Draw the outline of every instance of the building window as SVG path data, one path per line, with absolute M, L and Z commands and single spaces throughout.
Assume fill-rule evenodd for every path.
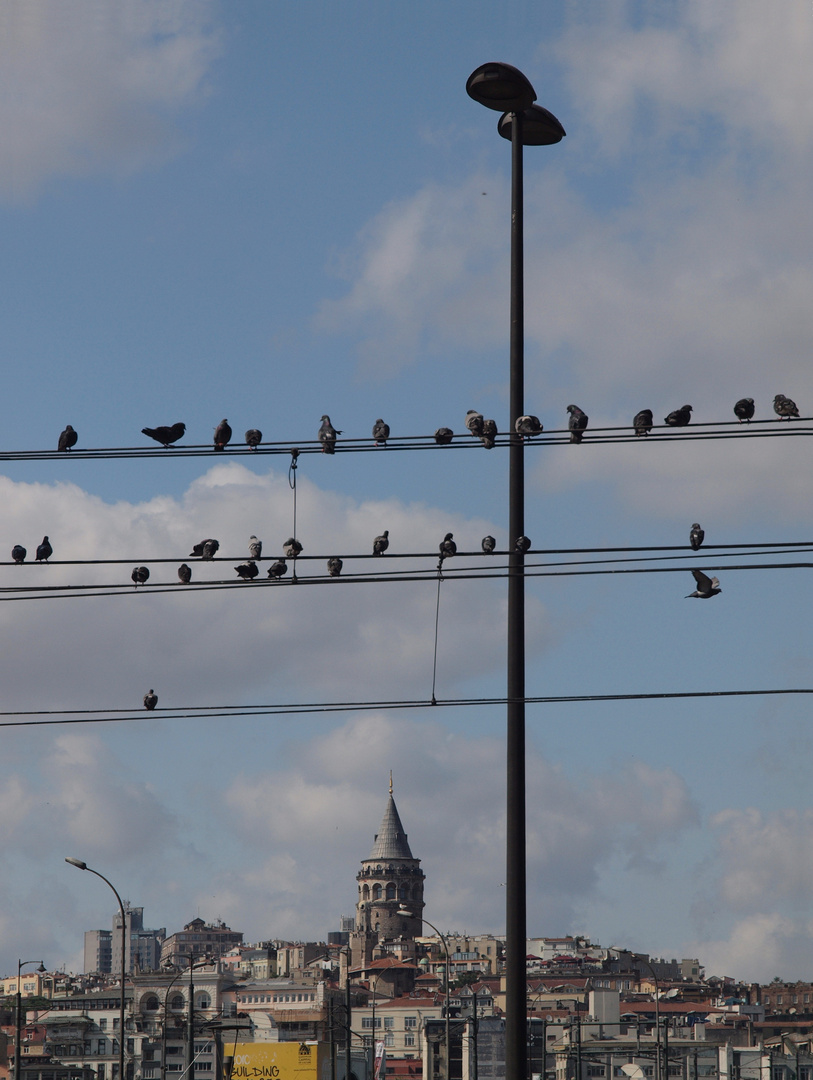
M 107 1018 L 103 1017 L 99 1019 L 99 1028 L 103 1031 L 107 1030 Z
M 106 1044 L 106 1040 L 102 1038 L 97 1040 L 97 1053 L 101 1055 L 105 1054 Z
M 105 1080 L 105 1073 L 106 1067 L 105 1063 L 99 1063 L 96 1070 L 97 1074 L 97 1080 Z
M 417 1026 L 417 1018 L 414 1016 L 406 1016 L 404 1019 L 404 1025 L 405 1029 L 415 1029 Z
M 778 995 L 776 999 L 776 1002 L 778 1005 L 783 1003 L 783 999 L 782 995 Z
M 414 1047 L 416 1044 L 415 1038 L 415 1034 L 411 1032 L 406 1032 L 404 1038 L 404 1047 Z
M 384 1026 L 385 1030 L 390 1030 L 394 1028 L 394 1017 L 388 1016 L 384 1018 Z
M 587 1065 L 587 1077 L 605 1077 L 605 1067 L 598 1065 Z
M 394 1032 L 386 1032 L 384 1039 L 384 1043 L 386 1047 L 390 1047 L 394 1046 Z

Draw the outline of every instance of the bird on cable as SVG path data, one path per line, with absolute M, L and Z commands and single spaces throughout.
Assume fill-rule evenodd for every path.
M 389 545 L 388 530 L 385 530 L 383 533 L 375 538 L 373 544 L 373 555 L 382 555 L 387 549 Z
M 322 445 L 322 453 L 333 454 L 335 451 L 337 436 L 343 432 L 334 428 L 328 415 L 324 414 L 321 418 L 321 425 L 318 432 L 318 438 Z
M 385 445 L 390 435 L 390 427 L 380 418 L 375 421 L 372 430 L 372 436 L 377 445 Z
M 252 559 L 248 561 L 239 565 L 234 568 L 239 576 L 242 580 L 251 580 L 258 576 L 259 570 L 256 564 Z
M 671 412 L 664 418 L 664 422 L 669 426 L 686 426 L 691 422 L 692 405 L 685 405 L 680 408 Z
M 475 410 L 472 409 L 467 412 L 465 420 L 465 425 L 472 435 L 479 438 L 483 436 L 483 415 Z
M 498 431 L 496 422 L 492 419 L 484 419 L 482 426 L 481 441 L 486 449 L 491 449 L 495 446 L 495 441 Z
M 199 557 L 205 559 L 212 559 L 219 548 L 219 543 L 216 539 L 208 538 L 194 545 L 190 557 Z
M 262 541 L 252 534 L 250 537 L 248 547 L 249 553 L 252 559 L 258 560 L 261 558 L 262 548 Z
M 294 559 L 302 552 L 303 548 L 302 544 L 293 537 L 289 537 L 283 545 L 284 552 L 286 557 Z
M 494 537 L 489 534 L 482 539 L 481 544 L 482 551 L 487 554 L 493 554 L 496 547 L 496 541 Z
M 69 451 L 72 447 L 76 445 L 78 438 L 78 434 L 69 423 L 59 436 L 58 447 L 58 451 Z
M 287 565 L 284 559 L 280 559 L 271 564 L 268 570 L 267 575 L 269 578 L 278 579 L 287 573 Z
M 515 422 L 515 429 L 516 433 L 523 437 L 532 437 L 540 434 L 543 430 L 543 426 L 538 417 L 533 415 L 525 415 L 517 418 Z
M 434 439 L 437 445 L 447 445 L 451 443 L 453 438 L 453 430 L 447 427 L 439 427 L 434 434 Z
M 160 426 L 154 429 L 146 427 L 142 429 L 142 433 L 160 443 L 166 448 L 171 444 L 179 440 L 185 433 L 185 424 L 181 422 L 177 422 L 170 426 Z
M 791 419 L 791 417 L 799 418 L 799 411 L 796 403 L 792 400 L 781 394 L 777 394 L 774 399 L 773 406 L 775 412 L 781 418 Z
M 755 411 L 755 404 L 753 398 L 744 398 L 738 400 L 734 405 L 733 410 L 740 422 L 746 421 L 749 422 L 753 418 Z
M 653 413 L 651 409 L 644 409 L 635 414 L 633 421 L 633 426 L 636 436 L 647 436 L 653 425 Z
M 137 589 L 139 584 L 145 584 L 149 578 L 150 572 L 148 568 L 144 566 L 134 568 L 131 574 L 131 578 Z
M 343 562 L 341 558 L 334 556 L 327 559 L 327 568 L 329 576 L 334 577 L 340 576 L 343 566 Z
M 178 576 L 180 584 L 190 584 L 192 576 L 192 571 L 188 564 L 184 563 L 178 567 Z
M 691 548 L 696 551 L 700 548 L 703 542 L 705 534 L 699 523 L 694 523 L 691 527 L 689 539 Z
M 26 548 L 18 544 L 12 548 L 11 557 L 16 564 L 20 564 L 24 563 L 27 553 Z
M 245 442 L 252 450 L 256 450 L 258 445 L 262 442 L 262 432 L 258 429 L 250 429 L 245 432 Z
M 567 406 L 566 410 L 569 414 L 568 426 L 570 431 L 570 439 L 571 443 L 581 443 L 584 431 L 587 427 L 589 418 L 578 406 L 572 404 Z
M 515 551 L 525 554 L 531 547 L 531 539 L 523 535 L 518 538 L 515 543 Z
M 149 711 L 153 711 L 158 703 L 158 698 L 155 692 L 152 688 L 144 696 L 143 701 L 145 708 Z
M 223 419 L 214 431 L 214 451 L 223 451 L 232 437 L 232 429 L 228 423 L 227 419 Z
M 717 577 L 709 578 L 702 570 L 692 569 L 692 573 L 697 584 L 697 589 L 684 598 L 700 598 L 704 599 L 712 597 L 720 593 L 721 589 L 719 585 L 719 581 Z
M 53 553 L 53 550 L 49 540 L 49 537 L 46 535 L 38 546 L 36 552 L 36 562 L 44 561 L 43 560 L 47 562 Z
M 442 563 L 444 559 L 454 556 L 457 550 L 456 544 L 453 539 L 453 533 L 448 532 L 439 546 L 440 558 L 440 562 Z

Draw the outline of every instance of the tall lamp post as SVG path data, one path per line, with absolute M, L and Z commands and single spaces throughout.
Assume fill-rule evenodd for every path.
M 451 973 L 450 954 L 447 940 L 445 936 L 433 923 L 421 916 L 415 916 L 407 909 L 402 907 L 398 909 L 398 914 L 407 917 L 415 917 L 435 931 L 442 941 L 446 958 L 445 1001 L 445 1033 L 446 1055 L 446 1075 L 445 1080 L 451 1080 L 451 1053 L 450 1030 L 450 979 Z
M 118 902 L 122 924 L 121 949 L 121 972 L 119 1022 L 119 1080 L 125 1080 L 125 1001 L 126 937 L 126 917 L 123 903 L 120 895 L 114 886 L 105 876 L 89 867 L 84 861 L 71 857 L 66 857 L 64 861 L 81 870 L 90 872 L 105 882 L 113 892 Z
M 170 992 L 173 986 L 180 977 L 185 973 L 185 969 L 181 969 L 173 977 L 170 981 L 165 992 L 164 1003 L 164 1012 L 162 1032 L 162 1051 L 161 1070 L 162 1080 L 166 1079 L 166 1055 L 168 1016 L 168 1010 L 170 998 Z M 194 968 L 205 966 L 212 962 L 210 957 L 207 956 L 193 964 L 194 957 L 190 957 L 190 961 Z M 190 994 L 190 1002 L 193 1000 Z M 190 973 L 190 983 L 191 981 L 191 971 Z
M 659 1001 L 660 995 L 658 979 L 654 967 L 640 955 L 634 954 L 629 950 L 612 947 L 607 951 L 619 955 L 632 956 L 649 969 L 655 988 L 655 1009 L 656 1039 L 655 1080 L 661 1080 L 661 1031 Z
M 549 111 L 533 103 L 537 96 L 526 75 L 507 63 L 487 63 L 477 68 L 467 79 L 466 92 L 477 102 L 502 114 L 498 123 L 498 134 L 512 142 L 511 207 L 509 501 L 509 545 L 507 663 L 507 750 L 506 889 L 506 1009 L 505 1032 L 507 1080 L 524 1080 L 527 1064 L 525 1039 L 527 1014 L 525 992 L 526 911 L 525 758 L 525 679 L 524 552 L 516 550 L 517 539 L 524 535 L 524 443 L 515 426 L 518 418 L 524 414 L 524 288 L 523 265 L 523 145 L 549 145 L 559 142 L 566 133 L 560 122 Z
M 21 1047 L 22 1013 L 21 976 L 21 971 L 23 967 L 33 964 L 39 964 L 37 971 L 43 974 L 46 970 L 42 961 L 33 960 L 27 961 L 18 960 L 18 965 L 16 991 L 16 1006 L 15 1029 L 16 1033 L 15 1052 L 14 1080 L 20 1080 L 21 1072 Z

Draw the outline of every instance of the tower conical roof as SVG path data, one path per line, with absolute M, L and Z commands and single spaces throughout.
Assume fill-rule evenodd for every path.
M 369 858 L 373 860 L 408 859 L 412 860 L 413 858 L 392 794 L 390 793 L 386 809 Z

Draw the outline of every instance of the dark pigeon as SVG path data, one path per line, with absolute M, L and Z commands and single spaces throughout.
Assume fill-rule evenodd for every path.
M 259 570 L 256 564 L 252 559 L 246 562 L 235 567 L 235 569 L 239 577 L 243 580 L 251 580 L 258 576 Z
M 454 556 L 456 554 L 457 548 L 453 538 L 453 534 L 450 532 L 445 535 L 444 540 L 439 544 L 440 560 L 441 564 L 444 559 Z
M 342 434 L 342 431 L 334 428 L 328 415 L 324 414 L 321 418 L 321 425 L 318 432 L 318 438 L 322 445 L 322 453 L 333 454 L 335 451 L 335 447 L 338 435 Z
M 799 411 L 795 402 L 784 395 L 779 394 L 774 397 L 773 408 L 777 415 L 781 418 L 787 418 L 789 421 L 792 417 L 799 418 Z
M 495 441 L 498 431 L 496 422 L 492 419 L 484 419 L 482 427 L 481 441 L 486 449 L 491 449 L 495 446 Z
M 705 534 L 699 523 L 694 523 L 691 528 L 689 539 L 691 548 L 696 551 L 700 548 L 703 542 Z
M 465 421 L 465 425 L 472 435 L 479 438 L 483 436 L 483 415 L 475 410 L 469 410 L 466 415 Z
M 639 411 L 635 416 L 633 420 L 633 426 L 636 436 L 647 436 L 651 430 L 653 425 L 653 412 L 649 409 L 645 409 Z
M 372 436 L 377 445 L 385 445 L 390 435 L 390 427 L 380 418 L 375 421 L 372 430 Z
M 493 554 L 496 547 L 496 541 L 494 537 L 489 534 L 482 539 L 481 544 L 482 551 L 487 554 Z
M 705 573 L 700 570 L 692 569 L 692 573 L 697 584 L 697 589 L 692 593 L 687 595 L 685 598 L 700 598 L 704 599 L 712 597 L 720 593 L 721 589 L 719 585 L 719 581 L 717 577 L 709 578 Z
M 41 543 L 38 545 L 36 553 L 36 562 L 44 561 L 43 560 L 47 562 L 53 553 L 53 550 L 49 540 L 49 536 L 45 535 Z
M 154 429 L 146 427 L 142 429 L 142 433 L 160 443 L 166 448 L 171 444 L 182 438 L 185 433 L 185 424 L 180 421 L 170 426 L 161 426 Z
M 665 418 L 664 422 L 669 426 L 686 426 L 691 422 L 692 405 L 685 405 L 680 408 L 669 413 Z
M 303 547 L 301 543 L 293 537 L 289 537 L 283 546 L 284 552 L 287 558 L 295 559 L 302 551 Z
M 515 551 L 525 554 L 532 546 L 531 541 L 528 537 L 523 535 L 518 538 L 515 543 Z
M 262 441 L 262 432 L 258 429 L 250 429 L 245 432 L 245 442 L 252 450 L 256 450 L 258 446 Z
M 278 579 L 287 573 L 287 565 L 284 559 L 281 559 L 274 562 L 269 568 L 267 574 L 268 577 L 274 579 Z
M 343 565 L 342 559 L 334 556 L 327 559 L 327 568 L 329 576 L 334 577 L 340 576 Z
M 741 422 L 745 421 L 750 422 L 754 415 L 755 411 L 754 398 L 744 398 L 737 401 L 733 408 L 735 414 Z
M 532 437 L 540 434 L 543 430 L 543 426 L 537 416 L 531 415 L 526 415 L 517 418 L 515 422 L 515 429 L 516 433 L 523 437 Z
M 252 559 L 258 560 L 261 558 L 262 548 L 262 543 L 253 533 L 250 537 L 249 546 L 249 553 Z
M 571 443 L 581 443 L 584 431 L 587 427 L 589 418 L 578 406 L 572 404 L 567 406 L 567 411 L 569 414 L 568 426 L 570 431 L 570 439 Z
M 214 437 L 214 451 L 222 451 L 232 438 L 232 430 L 226 419 L 223 419 L 215 430 Z
M 453 430 L 447 427 L 440 427 L 435 431 L 434 438 L 437 445 L 447 445 L 451 443 L 453 439 Z
M 18 564 L 24 563 L 28 551 L 21 545 L 17 544 L 12 548 L 11 556 L 14 562 Z
M 389 545 L 388 534 L 388 530 L 385 530 L 382 534 L 376 537 L 373 544 L 373 555 L 382 555 L 387 549 Z
M 178 567 L 178 574 L 179 582 L 183 584 L 190 584 L 192 576 L 192 571 L 188 564 L 184 563 Z
M 78 438 L 78 434 L 69 423 L 59 436 L 58 445 L 58 451 L 69 451 L 72 447 L 76 445 Z
M 143 566 L 133 568 L 131 576 L 132 581 L 136 587 L 140 584 L 144 585 L 149 578 L 150 572 L 148 568 Z
M 144 696 L 143 701 L 145 708 L 149 711 L 153 711 L 156 707 L 158 700 L 154 690 L 151 688 Z
M 193 546 L 190 556 L 195 557 L 199 557 L 205 559 L 212 559 L 219 548 L 219 543 L 216 539 L 208 538 Z

